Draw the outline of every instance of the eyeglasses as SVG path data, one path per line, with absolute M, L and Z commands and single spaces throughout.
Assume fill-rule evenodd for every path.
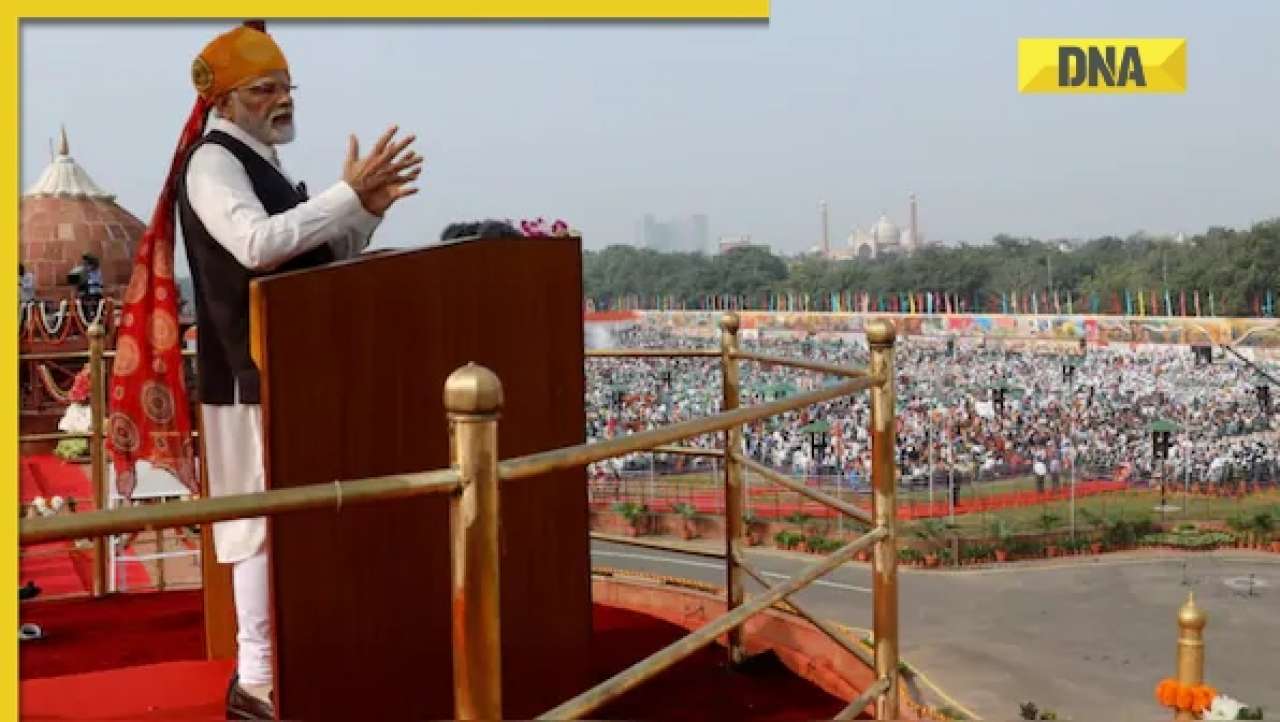
M 280 95 L 291 94 L 297 91 L 298 86 L 294 85 L 284 84 L 272 81 L 269 81 L 241 87 L 237 89 L 244 91 L 260 99 L 273 98 Z

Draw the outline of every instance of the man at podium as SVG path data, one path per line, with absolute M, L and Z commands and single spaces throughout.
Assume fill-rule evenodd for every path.
M 396 138 L 395 126 L 381 136 L 368 155 L 361 158 L 355 136 L 350 137 L 341 180 L 311 198 L 282 168 L 275 147 L 295 139 L 292 77 L 282 51 L 262 28 L 242 26 L 216 37 L 199 53 L 192 66 L 192 79 L 199 97 L 175 154 L 175 175 L 170 177 L 194 283 L 197 310 L 199 389 L 210 496 L 264 491 L 263 445 L 258 371 L 249 353 L 249 285 L 254 277 L 321 265 L 361 253 L 388 207 L 414 193 L 423 158 L 408 149 L 415 137 Z M 233 589 L 237 621 L 238 664 L 226 698 L 229 718 L 272 718 L 272 645 L 265 518 L 221 522 L 213 526 L 217 562 L 233 564 Z M 140 385 L 140 404 L 129 405 L 130 379 L 113 379 L 112 442 L 117 453 L 134 441 L 162 435 L 149 425 L 157 423 L 155 379 Z M 148 233 L 155 247 L 141 246 L 126 308 L 150 316 L 155 303 L 127 304 L 150 293 L 162 301 L 169 292 L 146 273 L 147 255 L 172 254 L 172 217 L 161 219 L 167 192 Z M 132 327 L 152 330 L 155 319 L 146 317 Z M 135 343 L 155 342 L 154 331 Z M 145 349 L 161 359 L 160 349 Z

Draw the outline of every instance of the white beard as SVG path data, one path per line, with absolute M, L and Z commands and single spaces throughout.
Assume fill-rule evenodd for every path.
M 239 122 L 236 123 L 249 134 L 264 144 L 272 146 L 286 144 L 293 141 L 296 135 L 296 127 L 292 119 L 285 125 L 277 127 L 269 117 L 265 122 L 248 124 Z M 235 106 L 235 115 L 243 118 L 249 115 L 238 96 L 232 95 L 232 101 Z M 294 109 L 290 108 L 287 113 L 291 115 Z
M 268 131 L 270 138 L 270 144 L 275 145 L 282 145 L 292 142 L 296 136 L 296 125 L 292 121 L 282 126 L 268 125 Z

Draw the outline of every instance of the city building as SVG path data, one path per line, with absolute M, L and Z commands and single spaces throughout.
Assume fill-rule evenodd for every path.
M 646 214 L 637 227 L 637 245 L 642 248 L 666 252 L 679 251 L 683 252 L 704 251 L 710 250 L 709 224 L 707 215 L 698 213 L 663 221 L 657 220 L 653 214 Z
M 769 244 L 752 242 L 751 235 L 723 235 L 718 238 L 716 253 L 723 254 L 733 250 L 745 248 L 759 248 L 767 251 L 771 250 Z

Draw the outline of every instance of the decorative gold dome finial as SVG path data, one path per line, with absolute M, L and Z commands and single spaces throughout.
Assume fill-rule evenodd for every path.
M 502 385 L 496 374 L 484 367 L 471 363 L 454 371 L 447 379 L 444 390 L 444 406 L 448 412 L 459 414 L 485 414 L 494 413 L 502 407 L 503 401 Z
M 58 150 L 58 155 L 63 156 L 69 156 L 69 144 L 66 131 L 65 126 L 61 126 L 60 131 L 60 140 Z
M 727 332 L 732 333 L 736 333 L 740 325 L 740 320 L 738 314 L 731 312 L 727 312 L 722 315 L 720 321 L 721 328 Z
M 1178 622 L 1180 627 L 1186 629 L 1203 629 L 1207 621 L 1207 616 L 1205 612 L 1195 604 L 1193 593 L 1189 592 L 1187 600 L 1184 605 L 1180 608 L 1178 615 Z
M 889 346 L 894 344 L 896 337 L 896 329 L 893 323 L 885 319 L 871 319 L 865 323 L 864 328 L 868 343 L 873 346 Z

